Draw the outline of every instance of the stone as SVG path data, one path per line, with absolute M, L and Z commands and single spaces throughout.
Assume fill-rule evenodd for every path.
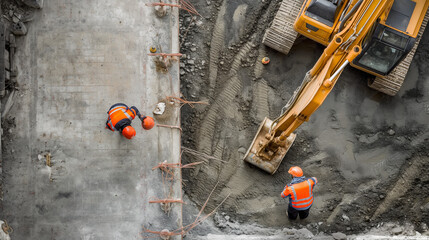
M 14 16 L 12 18 L 13 23 L 18 23 L 20 21 L 18 17 Z
M 393 136 L 395 133 L 396 132 L 392 129 L 389 129 L 388 132 L 389 135 Z
M 347 235 L 343 233 L 339 232 L 335 232 L 337 233 L 333 233 L 332 236 L 335 240 L 345 240 L 347 239 Z
M 193 60 L 188 60 L 187 63 L 191 65 L 194 65 L 195 63 L 195 61 Z
M 310 239 L 314 237 L 314 236 L 308 229 L 304 228 L 300 229 L 297 232 L 299 235 L 300 236 Z
M 345 214 L 343 214 L 342 217 L 345 221 L 350 221 L 350 218 Z
M 12 24 L 11 29 L 11 31 L 14 35 L 19 36 L 25 35 L 27 33 L 27 29 L 24 23 L 20 22 Z
M 242 147 L 241 146 L 238 150 L 239 153 L 244 154 L 245 154 L 247 150 L 245 149 L 247 148 Z
M 180 71 L 180 75 L 184 75 L 186 73 L 184 69 L 181 69 Z
M 193 52 L 194 52 L 198 49 L 194 48 L 189 49 Z
M 427 231 L 428 229 L 428 227 L 426 223 L 421 223 L 421 226 L 419 227 L 421 227 L 423 231 Z
M 379 139 L 379 137 L 378 133 L 372 136 L 362 135 L 358 137 L 358 141 L 362 143 L 371 144 L 375 142 Z
M 392 229 L 391 232 L 393 234 L 397 235 L 403 232 L 403 231 L 401 227 L 396 227 Z

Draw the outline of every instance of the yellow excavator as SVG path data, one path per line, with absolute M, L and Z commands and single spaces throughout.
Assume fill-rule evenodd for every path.
M 273 120 L 265 118 L 245 155 L 244 160 L 270 173 L 274 174 L 297 136 L 293 132 L 304 122 L 309 120 L 310 116 L 323 102 L 334 86 L 345 67 L 349 64 L 374 76 L 368 82 L 369 86 L 388 95 L 395 95 L 401 87 L 421 37 L 427 24 L 429 17 L 428 11 L 429 0 L 283 0 L 270 28 L 265 32 L 263 43 L 268 46 L 286 54 L 288 53 L 298 35 L 301 34 L 326 46 L 325 50 L 313 67 L 306 75 L 301 85 L 297 88 L 292 97 L 284 107 L 280 116 Z

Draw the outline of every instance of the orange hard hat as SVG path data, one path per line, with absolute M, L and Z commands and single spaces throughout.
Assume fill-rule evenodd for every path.
M 303 176 L 303 172 L 301 168 L 297 166 L 294 166 L 290 168 L 288 172 L 290 174 L 295 177 L 301 177 Z
M 261 61 L 264 65 L 269 63 L 270 61 L 271 60 L 267 57 L 264 57 L 264 59 L 263 57 Z
M 131 126 L 128 126 L 124 128 L 122 132 L 122 135 L 128 139 L 132 139 L 136 134 L 136 133 L 135 129 Z
M 144 118 L 142 122 L 142 126 L 145 130 L 149 130 L 153 128 L 155 124 L 154 119 L 151 117 L 148 116 L 144 117 Z

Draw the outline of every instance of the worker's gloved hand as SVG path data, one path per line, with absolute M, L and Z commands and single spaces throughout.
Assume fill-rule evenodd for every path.
M 146 117 L 145 115 L 139 114 L 138 116 L 141 121 L 143 122 Z

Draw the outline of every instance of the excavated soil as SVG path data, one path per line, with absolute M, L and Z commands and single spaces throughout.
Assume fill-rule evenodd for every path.
M 348 67 L 325 102 L 310 119 L 297 130 L 297 138 L 277 172 L 272 176 L 246 163 L 242 159 L 264 117 L 275 118 L 322 52 L 324 47 L 306 38 L 299 38 L 287 56 L 266 47 L 261 43 L 264 31 L 269 25 L 278 7 L 279 0 L 266 1 L 244 0 L 199 0 L 192 2 L 202 17 L 193 17 L 185 11 L 181 11 L 181 52 L 186 54 L 181 61 L 181 90 L 186 99 L 194 101 L 208 101 L 209 105 L 198 104 L 193 107 L 187 105 L 182 107 L 183 145 L 215 158 L 207 159 L 195 169 L 183 171 L 185 192 L 198 206 L 202 206 L 213 187 L 218 185 L 206 208 L 209 212 L 229 195 L 220 208 L 221 215 L 240 223 L 255 223 L 268 227 L 297 227 L 310 224 L 315 231 L 357 233 L 386 221 L 412 222 L 417 230 L 422 230 L 429 221 L 429 179 L 426 170 L 429 166 L 428 132 L 429 112 L 429 31 L 425 32 L 405 82 L 397 96 L 390 97 L 367 87 L 368 75 L 358 70 Z M 291 180 L 287 171 L 291 165 L 300 165 L 307 177 L 316 176 L 320 182 L 315 189 L 315 201 L 308 220 L 289 222 L 285 213 L 288 202 L 279 196 L 283 188 Z M 200 158 L 185 153 L 182 157 L 184 163 L 199 162 Z M 271 63 L 263 66 L 260 61 L 264 55 L 270 57 Z

